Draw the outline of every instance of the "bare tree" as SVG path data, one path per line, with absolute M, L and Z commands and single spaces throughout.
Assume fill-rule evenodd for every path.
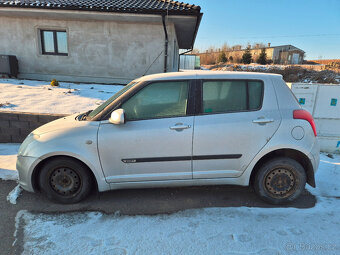
M 227 43 L 226 41 L 222 46 L 221 49 L 224 53 L 225 52 L 229 50 L 230 48 Z
M 191 51 L 193 55 L 194 54 L 199 54 L 200 53 L 199 49 L 195 48 Z
M 252 44 L 252 48 L 255 49 L 264 48 L 267 46 L 263 43 L 260 43 L 256 42 Z

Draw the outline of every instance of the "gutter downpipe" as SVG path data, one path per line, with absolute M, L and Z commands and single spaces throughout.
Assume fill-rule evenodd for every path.
M 164 73 L 168 72 L 167 71 L 167 66 L 168 50 L 168 35 L 166 26 L 165 21 L 165 15 L 162 15 L 162 21 L 165 35 L 164 52 Z

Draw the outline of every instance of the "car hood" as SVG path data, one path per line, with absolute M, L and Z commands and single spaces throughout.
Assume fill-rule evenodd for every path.
M 65 117 L 63 117 L 59 119 L 53 121 L 41 126 L 33 131 L 33 134 L 39 135 L 50 132 L 62 129 L 67 129 L 76 127 L 81 125 L 84 123 L 80 123 L 83 121 L 77 121 L 76 118 L 79 114 L 75 114 Z

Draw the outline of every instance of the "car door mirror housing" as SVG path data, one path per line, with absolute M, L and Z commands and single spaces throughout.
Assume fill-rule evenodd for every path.
M 125 122 L 124 109 L 118 109 L 114 111 L 111 114 L 110 119 L 109 117 L 109 122 L 116 125 L 124 124 Z

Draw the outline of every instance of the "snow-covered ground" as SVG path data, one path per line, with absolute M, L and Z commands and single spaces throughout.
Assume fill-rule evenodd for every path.
M 21 195 L 22 189 L 20 185 L 18 184 L 7 196 L 7 201 L 8 201 L 12 204 L 16 204 L 17 202 L 18 197 Z
M 12 144 L 0 143 L 0 179 L 7 180 L 17 180 L 18 178 L 18 172 L 17 174 L 15 163 L 16 165 L 16 158 L 18 150 L 19 150 L 20 144 Z
M 106 215 L 98 212 L 61 214 L 55 215 L 38 214 L 22 211 L 17 215 L 17 222 L 20 220 L 24 222 L 24 254 L 157 254 L 254 254 L 262 255 L 289 254 L 340 254 L 339 231 L 339 225 L 340 217 L 339 212 L 340 200 L 324 199 L 315 208 L 303 210 L 290 208 L 278 209 L 249 208 L 245 207 L 235 208 L 216 208 L 188 210 L 170 215 L 142 216 L 130 216 Z
M 192 254 L 244 254 L 263 255 L 286 254 L 340 254 L 340 241 L 339 237 L 340 227 L 340 155 L 334 155 L 333 159 L 321 153 L 321 160 L 319 169 L 316 175 L 317 185 L 316 189 L 308 187 L 309 191 L 317 197 L 317 203 L 314 208 L 306 209 L 284 208 L 251 208 L 247 207 L 194 209 L 168 215 L 142 216 L 123 216 L 118 212 L 114 215 L 108 215 L 98 212 L 55 214 L 39 214 L 26 211 L 19 211 L 16 217 L 16 227 L 23 226 L 24 240 L 23 254 Z M 0 145 L 0 168 L 10 170 L 15 169 L 14 162 L 15 155 L 18 145 Z M 13 193 L 18 192 L 14 188 Z M 0 171 L 0 176 L 4 173 Z
M 70 114 L 78 112 L 85 112 L 95 108 L 110 97 L 120 90 L 124 86 L 118 85 L 83 84 L 59 82 L 59 87 L 54 87 L 50 86 L 49 82 L 28 80 L 8 79 L 0 79 L 0 111 L 18 111 L 38 113 L 53 113 Z

